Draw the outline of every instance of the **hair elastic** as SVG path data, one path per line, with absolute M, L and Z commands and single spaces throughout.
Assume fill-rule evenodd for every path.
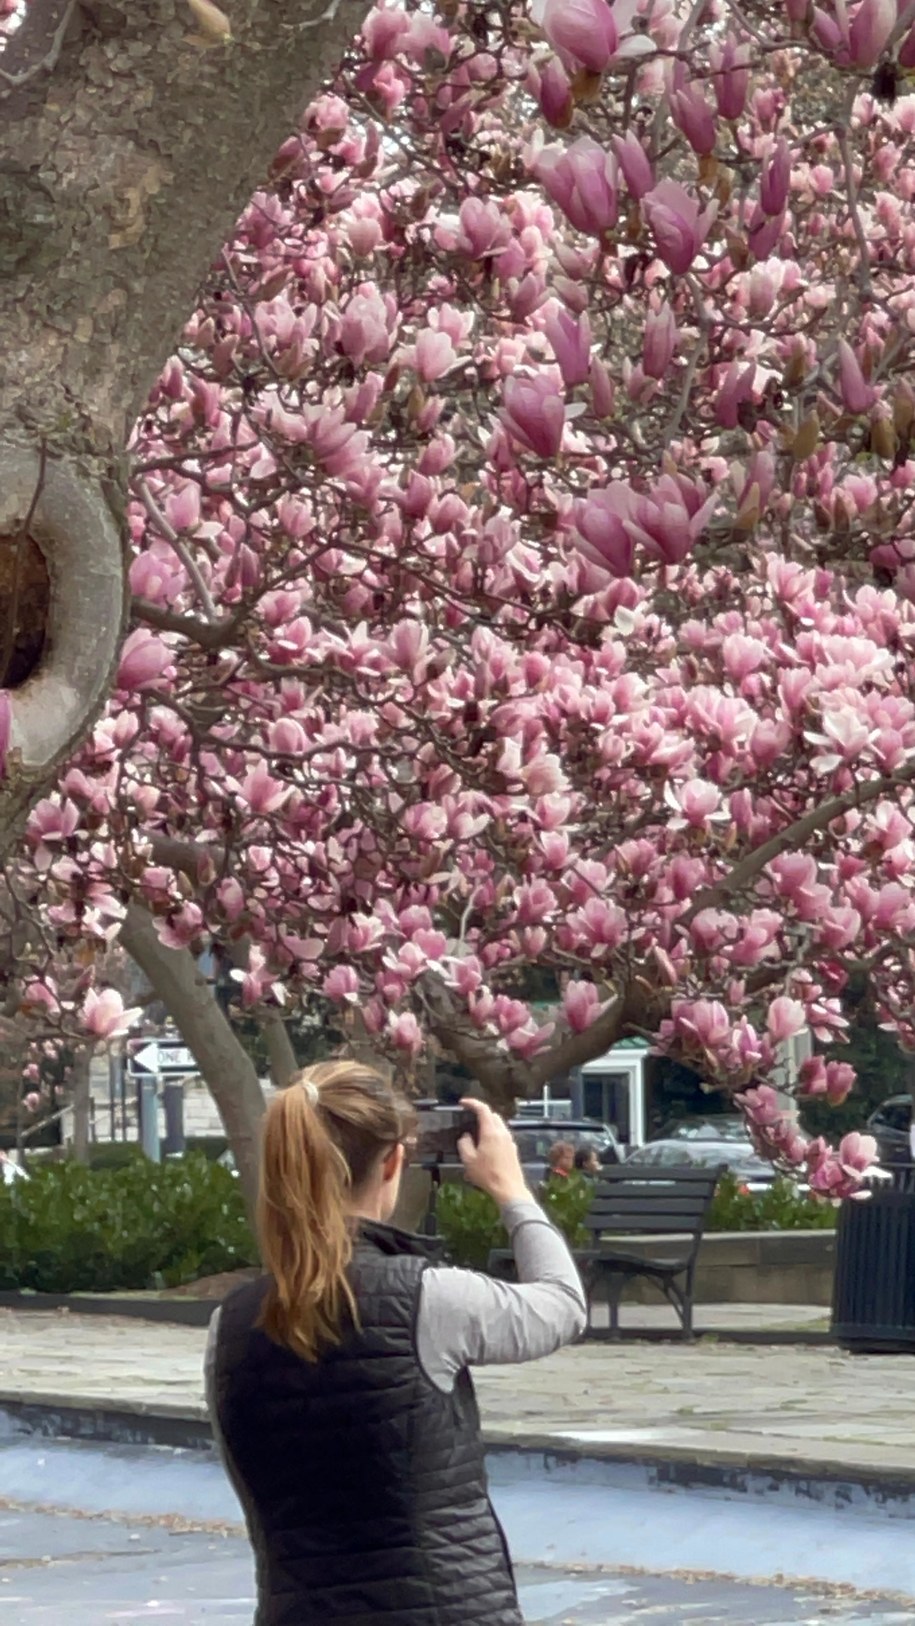
M 316 1108 L 319 1104 L 319 1091 L 317 1085 L 311 1080 L 307 1079 L 301 1081 L 301 1086 L 305 1093 L 310 1105 Z

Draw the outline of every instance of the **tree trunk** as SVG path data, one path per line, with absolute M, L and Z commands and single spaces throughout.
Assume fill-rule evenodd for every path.
M 250 1217 L 254 1216 L 258 1184 L 260 1124 L 265 1103 L 256 1070 L 216 1000 L 212 989 L 189 950 L 174 951 L 161 944 L 152 917 L 136 903 L 131 903 L 119 938 L 124 948 L 137 963 L 166 1008 L 195 1060 L 218 1109 L 237 1168 Z
M 83 1047 L 75 1053 L 72 1065 L 72 1094 L 73 1134 L 71 1154 L 74 1161 L 87 1166 L 90 1156 L 91 1076 L 92 1050 L 88 1047 Z
M 188 0 L 32 0 L 0 55 L 0 321 L 5 343 L 0 385 L 0 755 L 7 763 L 0 794 L 0 853 L 16 840 L 29 806 L 52 781 L 54 769 L 84 734 L 107 694 L 125 617 L 124 527 L 127 436 L 158 369 L 173 348 L 205 272 L 309 96 L 314 93 L 363 19 L 367 0 L 224 0 L 232 37 L 222 37 L 219 8 L 210 7 L 203 22 Z
M 298 1069 L 295 1053 L 286 1024 L 281 1016 L 270 1013 L 263 1018 L 259 1025 L 263 1035 L 269 1061 L 272 1084 L 278 1089 L 286 1088 Z

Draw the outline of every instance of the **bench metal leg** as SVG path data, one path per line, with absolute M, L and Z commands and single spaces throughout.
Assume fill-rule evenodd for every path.
M 611 1339 L 619 1339 L 620 1331 L 619 1313 L 623 1294 L 627 1279 L 624 1275 L 611 1275 L 608 1280 L 608 1289 L 607 1296 L 609 1315 L 609 1334 Z
M 691 1340 L 693 1336 L 693 1266 L 687 1271 L 685 1285 L 681 1288 L 674 1277 L 660 1283 L 665 1296 L 677 1314 L 684 1339 Z

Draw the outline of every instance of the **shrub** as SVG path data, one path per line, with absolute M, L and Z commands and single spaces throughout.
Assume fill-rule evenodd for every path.
M 710 1212 L 707 1229 L 713 1231 L 782 1231 L 802 1229 L 833 1229 L 837 1223 L 838 1209 L 828 1202 L 800 1193 L 790 1179 L 778 1179 L 765 1192 L 753 1193 L 742 1191 L 733 1175 L 725 1175 L 720 1183 Z
M 131 1290 L 174 1286 L 204 1276 L 252 1265 L 257 1257 L 238 1184 L 229 1171 L 196 1153 L 158 1165 L 136 1157 L 120 1168 L 88 1169 L 68 1162 L 36 1168 L 31 1179 L 0 1187 L 0 1288 L 55 1292 Z
M 743 1192 L 732 1175 L 723 1177 L 710 1212 L 707 1229 L 713 1231 L 783 1231 L 799 1229 L 832 1229 L 836 1223 L 838 1210 L 829 1203 L 799 1194 L 789 1179 L 777 1180 L 768 1191 L 756 1194 Z M 443 1187 L 438 1204 L 439 1227 L 450 1259 L 456 1264 L 484 1270 L 491 1250 L 509 1246 L 495 1203 L 487 1195 L 465 1184 L 457 1183 Z M 582 1223 L 593 1194 L 593 1183 L 579 1174 L 563 1179 L 549 1179 L 540 1196 L 546 1212 L 573 1247 L 586 1246 L 589 1237 Z
M 492 1198 L 476 1188 L 460 1182 L 444 1184 L 438 1198 L 437 1213 L 439 1232 L 445 1244 L 448 1257 L 453 1263 L 475 1269 L 485 1269 L 491 1250 L 508 1247 L 508 1239 L 500 1220 L 498 1208 Z
M 508 1238 L 500 1220 L 497 1205 L 486 1194 L 467 1184 L 457 1182 L 443 1187 L 438 1200 L 438 1225 L 448 1256 L 453 1263 L 477 1269 L 485 1269 L 491 1250 L 508 1247 Z M 573 1246 L 583 1246 L 587 1238 L 581 1223 L 591 1201 L 593 1186 L 583 1175 L 574 1174 L 564 1179 L 553 1178 L 547 1181 L 541 1193 L 542 1204 L 552 1220 Z

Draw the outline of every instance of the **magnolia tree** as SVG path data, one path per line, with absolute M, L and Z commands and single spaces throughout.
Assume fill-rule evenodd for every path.
M 194 964 L 214 939 L 235 955 L 241 1007 L 282 1025 L 283 1006 L 314 993 L 355 1010 L 372 1042 L 410 1063 L 432 1037 L 469 1068 L 500 1107 L 630 1034 L 644 1034 L 740 1100 L 761 1147 L 825 1195 L 854 1190 L 874 1148 L 860 1137 L 808 1143 L 773 1090 L 793 1035 L 842 1036 L 842 990 L 851 972 L 869 976 L 882 1019 L 913 1045 L 915 556 L 912 365 L 915 243 L 906 205 L 915 188 L 915 102 L 901 93 L 915 50 L 915 7 L 884 0 L 845 4 L 545 0 L 525 9 L 448 0 L 438 10 L 380 5 L 243 215 L 134 432 L 130 632 L 105 718 L 30 822 L 17 919 L 39 912 L 19 967 L 27 1011 L 53 1023 L 84 1015 L 101 1038 L 122 1019 L 70 946 L 120 935 L 182 1027 L 220 1104 L 250 1190 L 260 1091 Z M 852 1069 L 814 1057 L 801 1067 L 797 1093 L 843 1100 Z M 524 998 L 531 968 L 554 974 L 561 996 L 547 1021 Z
M 0 787 L 0 852 L 19 837 L 25 812 L 84 733 L 106 695 L 120 642 L 126 605 L 124 543 L 127 432 L 174 343 L 209 263 L 290 125 L 365 15 L 366 0 L 231 0 L 226 9 L 202 0 L 0 0 L 0 322 L 4 337 L 4 365 L 0 374 L 0 740 L 6 767 Z

